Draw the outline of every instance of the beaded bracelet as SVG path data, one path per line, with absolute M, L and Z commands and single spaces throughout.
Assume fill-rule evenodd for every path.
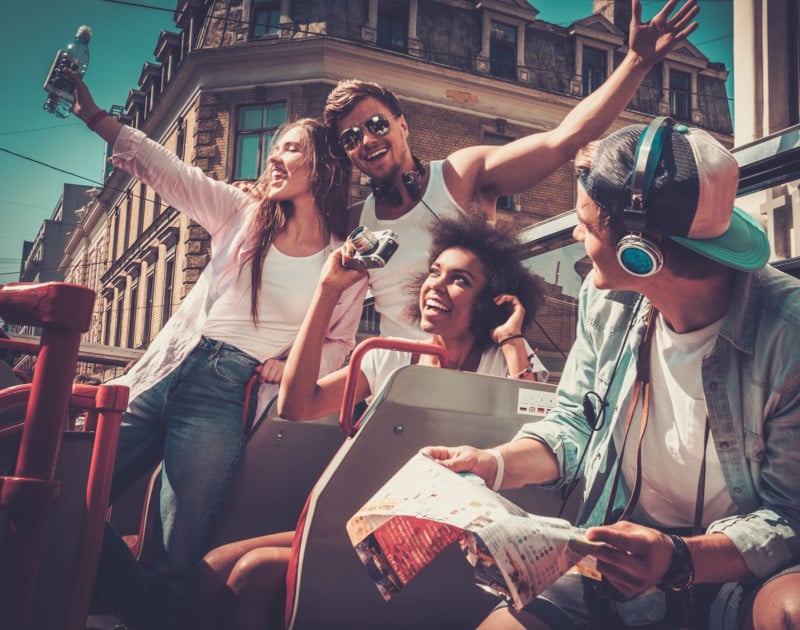
M 523 369 L 514 377 L 516 380 L 520 380 L 524 379 L 527 374 L 532 374 L 534 373 L 533 369 L 530 365 L 528 366 L 527 366 Z
M 503 339 L 503 340 L 499 341 L 498 344 L 500 346 L 504 345 L 507 342 L 516 339 L 522 339 L 525 337 L 521 334 L 515 334 L 517 335 L 512 335 Z
M 106 117 L 111 115 L 106 111 L 101 109 L 94 113 L 86 122 L 87 127 L 94 132 L 97 124 Z

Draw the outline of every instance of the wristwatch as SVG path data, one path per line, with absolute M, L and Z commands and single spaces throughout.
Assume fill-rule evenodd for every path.
M 664 591 L 673 591 L 678 592 L 685 591 L 691 588 L 694 582 L 695 572 L 692 558 L 686 542 L 680 537 L 676 535 L 669 535 L 673 545 L 673 556 L 669 567 L 657 587 Z

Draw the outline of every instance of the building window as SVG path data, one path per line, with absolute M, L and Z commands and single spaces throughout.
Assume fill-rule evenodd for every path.
M 120 207 L 118 204 L 114 209 L 112 214 L 113 228 L 113 235 L 111 245 L 111 262 L 116 261 L 119 235 L 120 219 L 121 221 L 120 212 Z
M 139 192 L 139 199 L 138 208 L 137 225 L 136 240 L 140 236 L 144 228 L 144 223 L 146 204 L 146 200 L 147 186 L 141 182 Z
M 515 210 L 514 201 L 513 195 L 505 195 L 498 198 L 496 202 L 496 209 L 500 210 L 504 210 L 512 212 Z
M 155 276 L 154 268 L 147 276 L 145 290 L 145 308 L 143 328 L 142 339 L 142 345 L 145 346 L 150 342 L 151 327 L 153 312 L 153 303 Z
M 106 298 L 105 304 L 104 321 L 103 342 L 105 345 L 109 345 L 111 332 L 112 310 L 112 300 Z
M 170 317 L 172 312 L 172 304 L 174 292 L 175 260 L 174 255 L 165 261 L 165 281 L 162 308 L 162 314 L 161 323 L 162 329 Z
M 257 179 L 266 166 L 271 141 L 277 129 L 286 122 L 287 103 L 277 103 L 268 105 L 241 107 L 238 112 L 236 136 L 236 157 L 233 178 L 239 180 Z
M 126 191 L 126 211 L 123 240 L 122 252 L 126 251 L 131 242 L 130 236 L 131 232 L 131 223 L 133 208 L 133 197 L 131 189 L 129 187 Z
M 138 306 L 138 293 L 139 285 L 138 280 L 132 283 L 130 297 L 130 312 L 128 321 L 127 338 L 126 343 L 127 347 L 132 348 L 134 347 L 134 339 Z
M 670 70 L 669 81 L 670 79 L 670 114 L 676 118 L 684 120 L 691 120 L 691 74 L 675 70 Z
M 607 56 L 605 51 L 599 49 L 583 46 L 582 67 L 583 91 L 584 96 L 589 94 L 596 90 L 605 80 L 607 76 Z
M 492 21 L 490 35 L 490 73 L 495 76 L 506 78 L 515 78 L 516 70 L 516 42 L 517 31 L 516 27 Z
M 121 338 L 122 324 L 124 301 L 124 291 L 122 287 L 119 287 L 116 302 L 117 317 L 116 321 L 114 341 L 114 345 L 121 348 Z
M 391 2 L 387 0 L 383 0 L 380 4 L 378 11 L 377 22 L 377 42 L 378 46 L 401 51 L 405 51 L 407 47 L 407 36 L 406 25 L 408 18 L 408 10 L 404 2 Z
M 175 152 L 178 158 L 183 160 L 184 156 L 185 148 L 185 122 L 182 118 L 178 118 L 177 126 L 176 148 Z
M 273 35 L 277 35 L 279 31 L 281 2 L 279 1 L 254 2 L 252 18 L 251 22 L 252 26 L 252 37 L 258 37 Z
M 156 192 L 154 192 L 153 207 L 153 214 L 154 220 L 160 215 L 161 211 L 161 199 L 160 195 Z

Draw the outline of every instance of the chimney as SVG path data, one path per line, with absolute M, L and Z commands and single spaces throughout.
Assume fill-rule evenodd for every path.
M 632 17 L 631 8 L 631 3 L 627 0 L 593 0 L 593 14 L 601 14 L 625 34 L 628 35 L 630 23 Z

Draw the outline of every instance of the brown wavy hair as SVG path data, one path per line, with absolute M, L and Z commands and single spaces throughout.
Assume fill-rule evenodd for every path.
M 288 132 L 296 128 L 302 129 L 304 133 L 302 144 L 311 175 L 311 192 L 321 220 L 329 233 L 342 240 L 346 237 L 348 225 L 349 187 L 352 167 L 348 161 L 335 154 L 330 143 L 326 127 L 318 120 L 311 118 L 302 118 L 283 127 L 273 138 L 273 146 Z M 250 233 L 258 235 L 256 246 L 243 262 L 239 273 L 251 262 L 251 316 L 254 323 L 258 321 L 258 299 L 260 291 L 264 260 L 276 234 L 282 229 L 295 210 L 291 201 L 276 202 L 265 198 L 251 220 Z M 269 179 L 267 168 L 258 180 L 257 187 Z

